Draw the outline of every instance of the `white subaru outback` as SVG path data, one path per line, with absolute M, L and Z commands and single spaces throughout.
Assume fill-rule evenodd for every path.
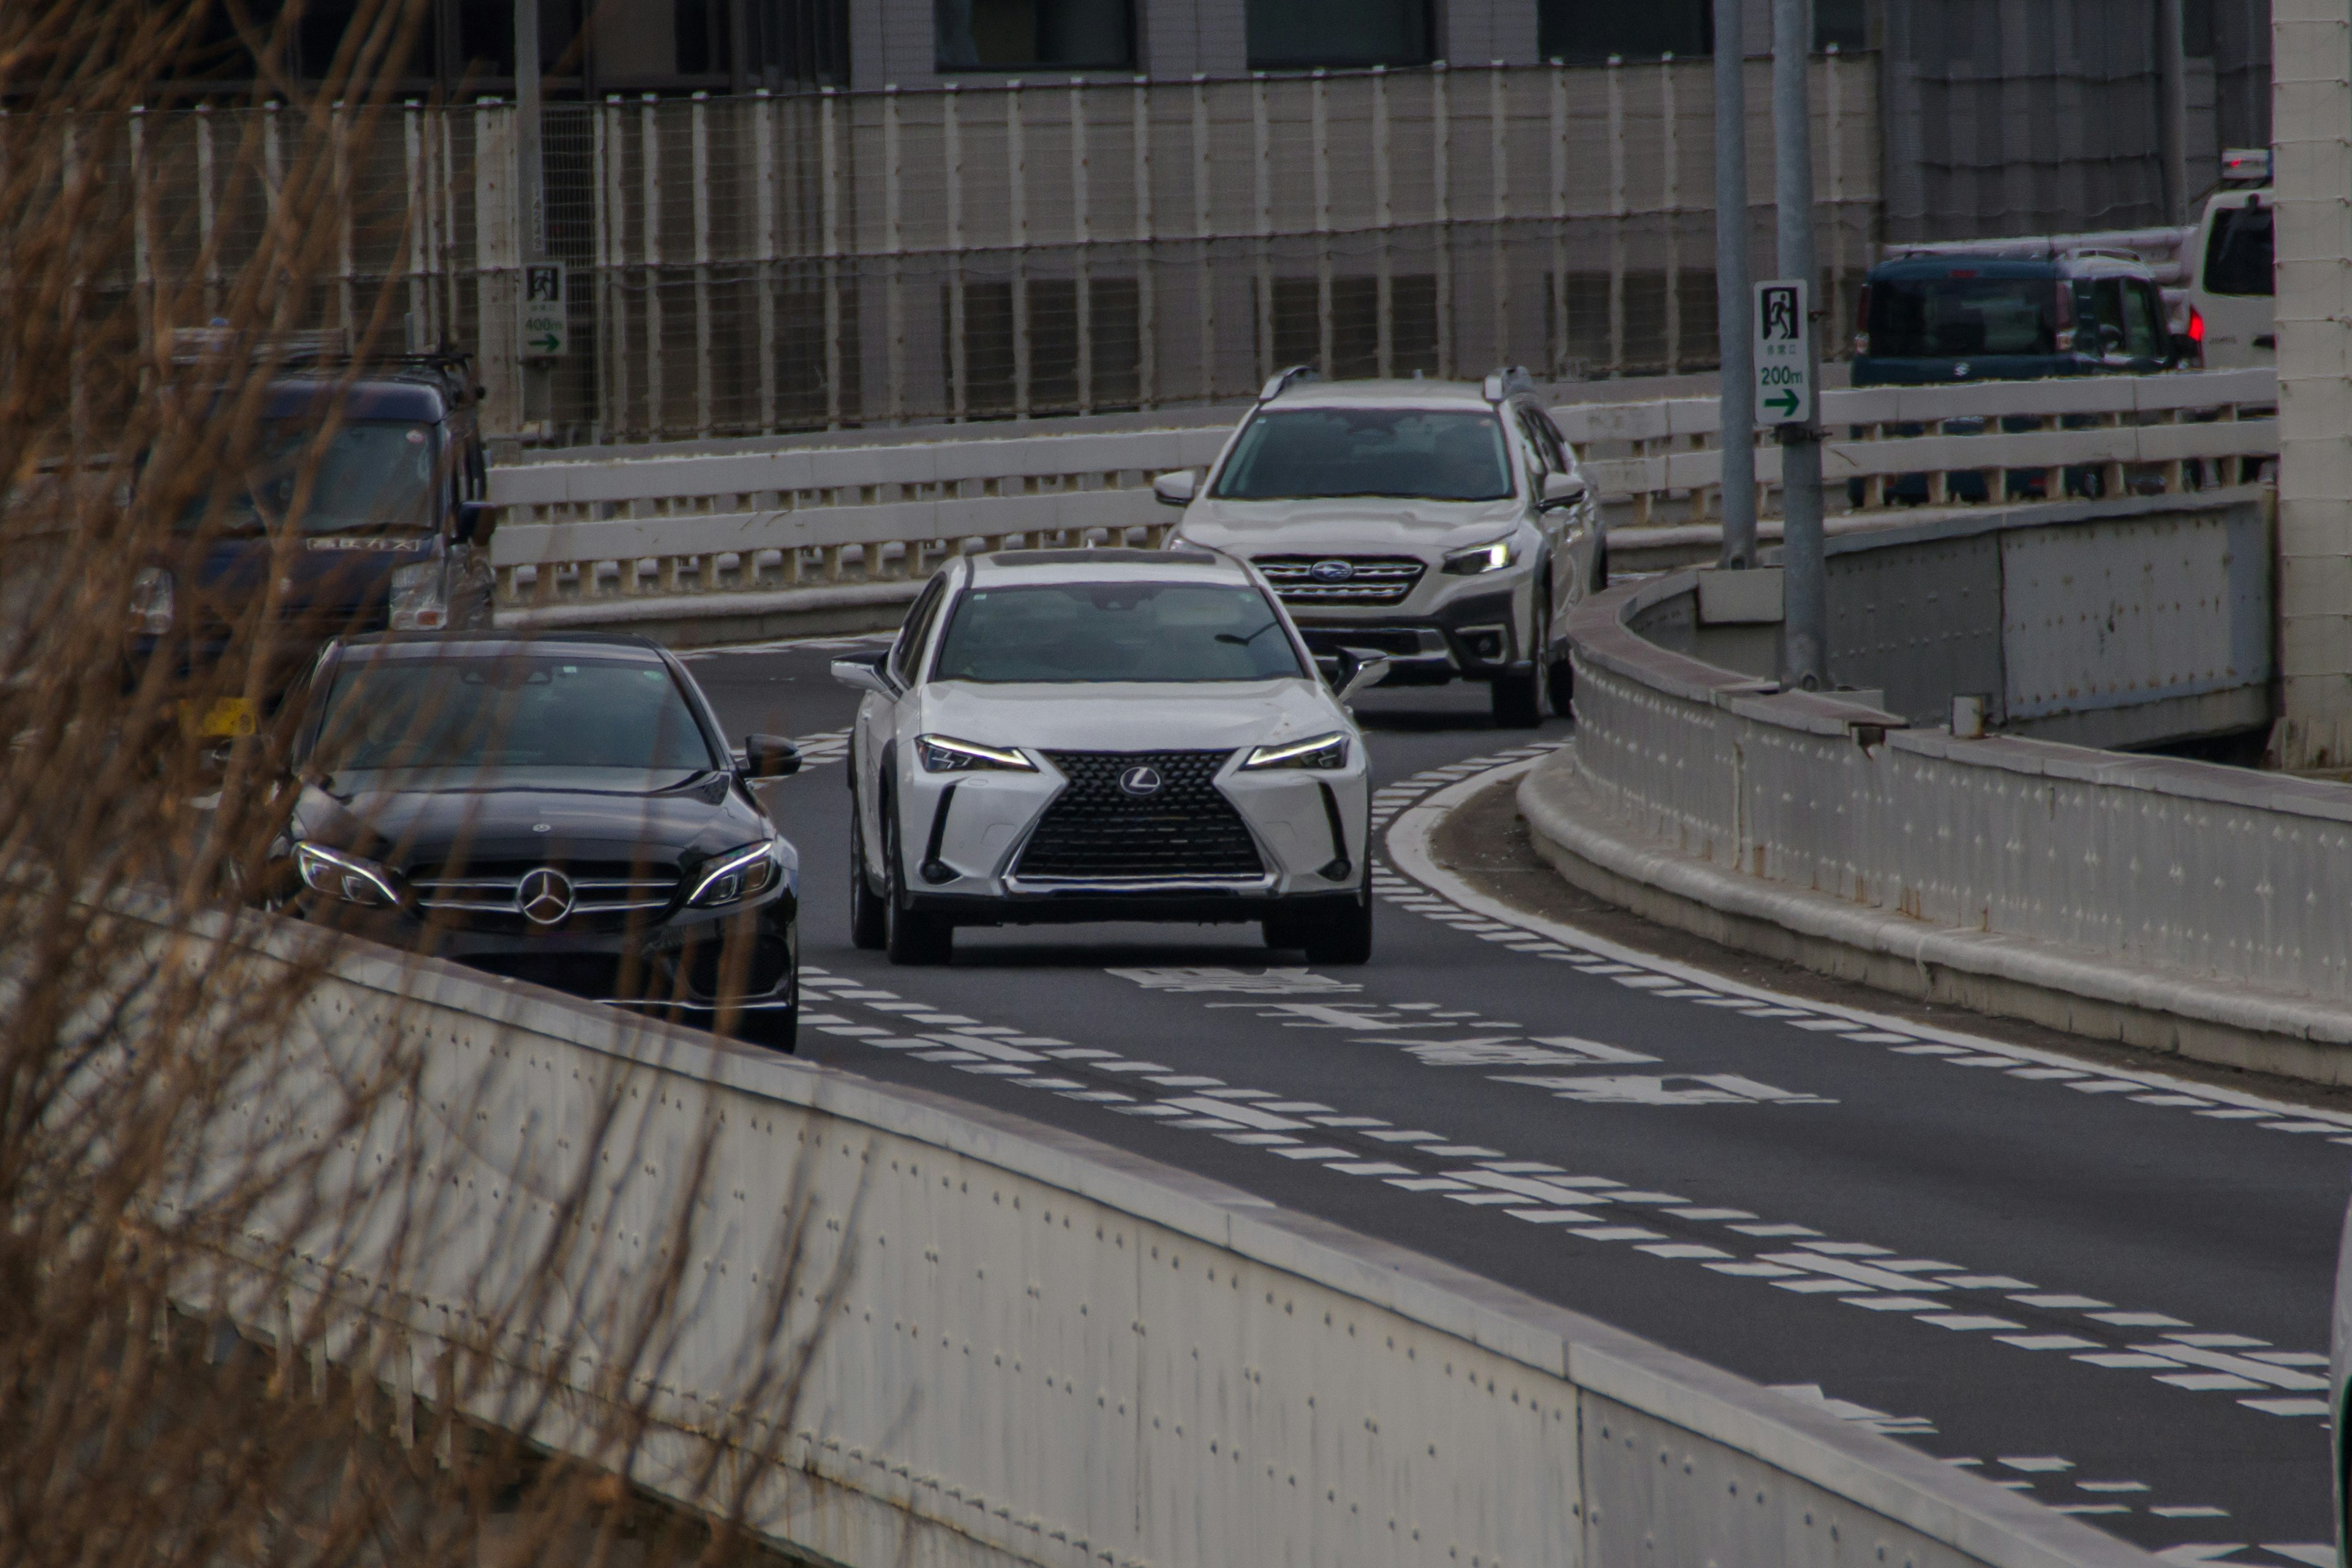
M 1378 651 L 1390 660 L 1389 686 L 1477 680 L 1489 683 L 1496 722 L 1528 727 L 1540 721 L 1547 686 L 1555 710 L 1567 712 L 1570 678 L 1562 627 L 1571 603 L 1606 584 L 1606 550 L 1597 502 L 1524 369 L 1499 370 L 1480 383 L 1381 380 L 1327 382 L 1300 366 L 1273 379 L 1202 479 L 1187 470 L 1160 475 L 1154 488 L 1162 503 L 1187 508 L 1176 539 L 1249 559 L 1274 586 L 1318 658 L 1343 658 L 1343 649 Z

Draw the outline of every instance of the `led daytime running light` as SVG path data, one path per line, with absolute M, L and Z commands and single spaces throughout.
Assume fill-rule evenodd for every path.
M 727 856 L 700 878 L 687 901 L 691 905 L 730 903 L 765 890 L 773 880 L 775 862 L 772 843 L 761 843 Z M 731 878 L 738 879 L 733 887 L 727 885 Z
M 304 884 L 316 891 L 365 907 L 393 907 L 399 902 L 388 872 L 368 861 L 307 843 L 296 845 L 297 868 Z
M 1349 747 L 1345 734 L 1332 733 L 1300 742 L 1255 747 L 1242 765 L 1242 771 L 1280 768 L 1294 768 L 1332 771 L 1346 767 Z
M 1036 772 L 1035 764 L 1019 752 L 933 734 L 918 736 L 915 749 L 925 772 L 942 773 L 992 769 L 1025 772 Z

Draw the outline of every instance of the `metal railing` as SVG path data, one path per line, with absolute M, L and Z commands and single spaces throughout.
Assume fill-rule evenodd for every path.
M 314 154 L 334 165 L 307 229 L 334 236 L 335 260 L 287 304 L 289 324 L 359 333 L 371 320 L 477 351 L 490 433 L 549 443 L 640 441 L 1170 406 L 1246 393 L 1279 365 L 1311 361 L 1331 374 L 1472 374 L 1518 362 L 1557 377 L 1643 374 L 1712 364 L 1715 352 L 1708 62 L 1664 60 L 1606 66 L 1478 67 L 1124 83 L 1020 80 L 940 88 L 548 104 L 541 139 L 549 258 L 567 263 L 568 346 L 528 397 L 520 340 L 522 241 L 514 180 L 514 110 L 499 105 L 142 111 L 61 130 L 60 171 L 85 170 L 131 243 L 91 256 L 86 313 L 128 299 L 165 331 L 160 301 L 194 297 L 207 319 L 226 281 L 267 250 L 289 166 Z M 1814 63 L 1825 295 L 1836 311 L 1866 267 L 1879 208 L 1874 62 L 1831 55 Z M 1760 90 L 1750 140 L 1769 141 Z
M 1903 500 L 1945 506 L 1960 496 L 1998 501 L 2028 493 L 2054 501 L 2069 492 L 2109 495 L 2247 482 L 2278 455 L 2276 376 L 2269 368 L 2204 373 L 1835 390 L 1822 394 L 1822 425 L 1847 435 L 1824 443 L 1823 468 L 1829 498 L 1847 497 L 1853 510 L 1877 510 Z M 1692 522 L 1721 517 L 1718 404 L 1712 397 L 1561 406 L 1553 412 L 1602 499 L 1631 502 L 1637 524 L 1657 523 L 1668 503 L 1682 502 Z M 1777 494 L 1780 449 L 1765 439 L 1756 451 L 1759 501 Z

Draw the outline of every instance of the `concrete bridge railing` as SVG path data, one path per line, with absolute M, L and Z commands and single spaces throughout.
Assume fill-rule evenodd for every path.
M 1572 613 L 1578 731 L 1573 746 L 1529 777 L 1519 801 L 1549 858 L 1580 886 L 1716 939 L 1915 994 L 2163 1049 L 2330 1082 L 2352 1081 L 2352 786 L 2162 756 L 2126 754 L 1991 730 L 1973 739 L 1933 715 L 1938 700 L 1999 683 L 2006 648 L 2039 650 L 2009 689 L 2060 694 L 2033 721 L 2070 719 L 2113 731 L 2148 713 L 2173 731 L 2210 699 L 2223 728 L 2262 720 L 2268 680 L 2268 532 L 2246 491 L 2038 509 L 1959 539 L 1926 526 L 1853 537 L 1830 584 L 1843 652 L 1832 671 L 1863 691 L 1781 691 L 1745 638 L 1768 626 L 1707 627 L 1702 574 L 1688 571 L 1612 588 Z M 1981 573 L 1962 556 L 1994 552 Z
M 1244 1563 L 1498 1568 L 1691 1563 L 2129 1568 L 2143 1553 L 1965 1472 L 1606 1326 L 1202 1179 L 992 1111 L 626 1017 L 551 994 L 354 943 L 318 981 L 310 1037 L 294 1041 L 216 1133 L 235 1152 L 325 1140 L 349 1155 L 328 1168 L 383 1212 L 405 1212 L 402 1172 L 433 1215 L 430 1248 L 363 1223 L 295 1282 L 191 1279 L 186 1307 L 276 1347 L 287 1365 L 320 1353 L 388 1391 L 395 1412 L 451 1396 L 484 1421 L 533 1410 L 535 1441 L 593 1449 L 584 1413 L 622 1387 L 640 1393 L 653 1423 L 632 1479 L 658 1492 L 707 1468 L 717 1434 L 785 1427 L 742 1486 L 752 1527 L 771 1540 L 853 1568 L 904 1563 L 1212 1568 Z M 630 1364 L 614 1334 L 565 1342 L 509 1321 L 491 1350 L 516 1380 L 552 1380 L 558 1398 L 503 1400 L 495 1383 L 453 1397 L 444 1359 L 481 1331 L 480 1291 L 527 1266 L 543 1232 L 584 1224 L 592 1234 L 555 1295 L 597 1323 L 595 1279 L 675 1267 L 691 1309 L 653 1367 Z M 808 1279 L 855 1258 L 838 1298 L 814 1291 L 771 1318 L 764 1237 L 807 1196 Z M 737 1371 L 763 1341 L 823 1327 L 795 1402 L 742 1410 Z M 342 1088 L 392 1041 L 425 1042 L 415 1086 L 351 1127 Z M 707 1174 L 690 1228 L 680 1202 L 697 1168 Z M 595 1201 L 566 1207 L 584 1174 Z M 281 1337 L 323 1321 L 306 1345 Z

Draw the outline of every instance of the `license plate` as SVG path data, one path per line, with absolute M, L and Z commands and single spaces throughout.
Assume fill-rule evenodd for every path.
M 218 699 L 214 701 L 203 718 L 200 727 L 200 734 L 205 738 L 248 736 L 255 732 L 256 721 L 252 704 L 246 699 Z

